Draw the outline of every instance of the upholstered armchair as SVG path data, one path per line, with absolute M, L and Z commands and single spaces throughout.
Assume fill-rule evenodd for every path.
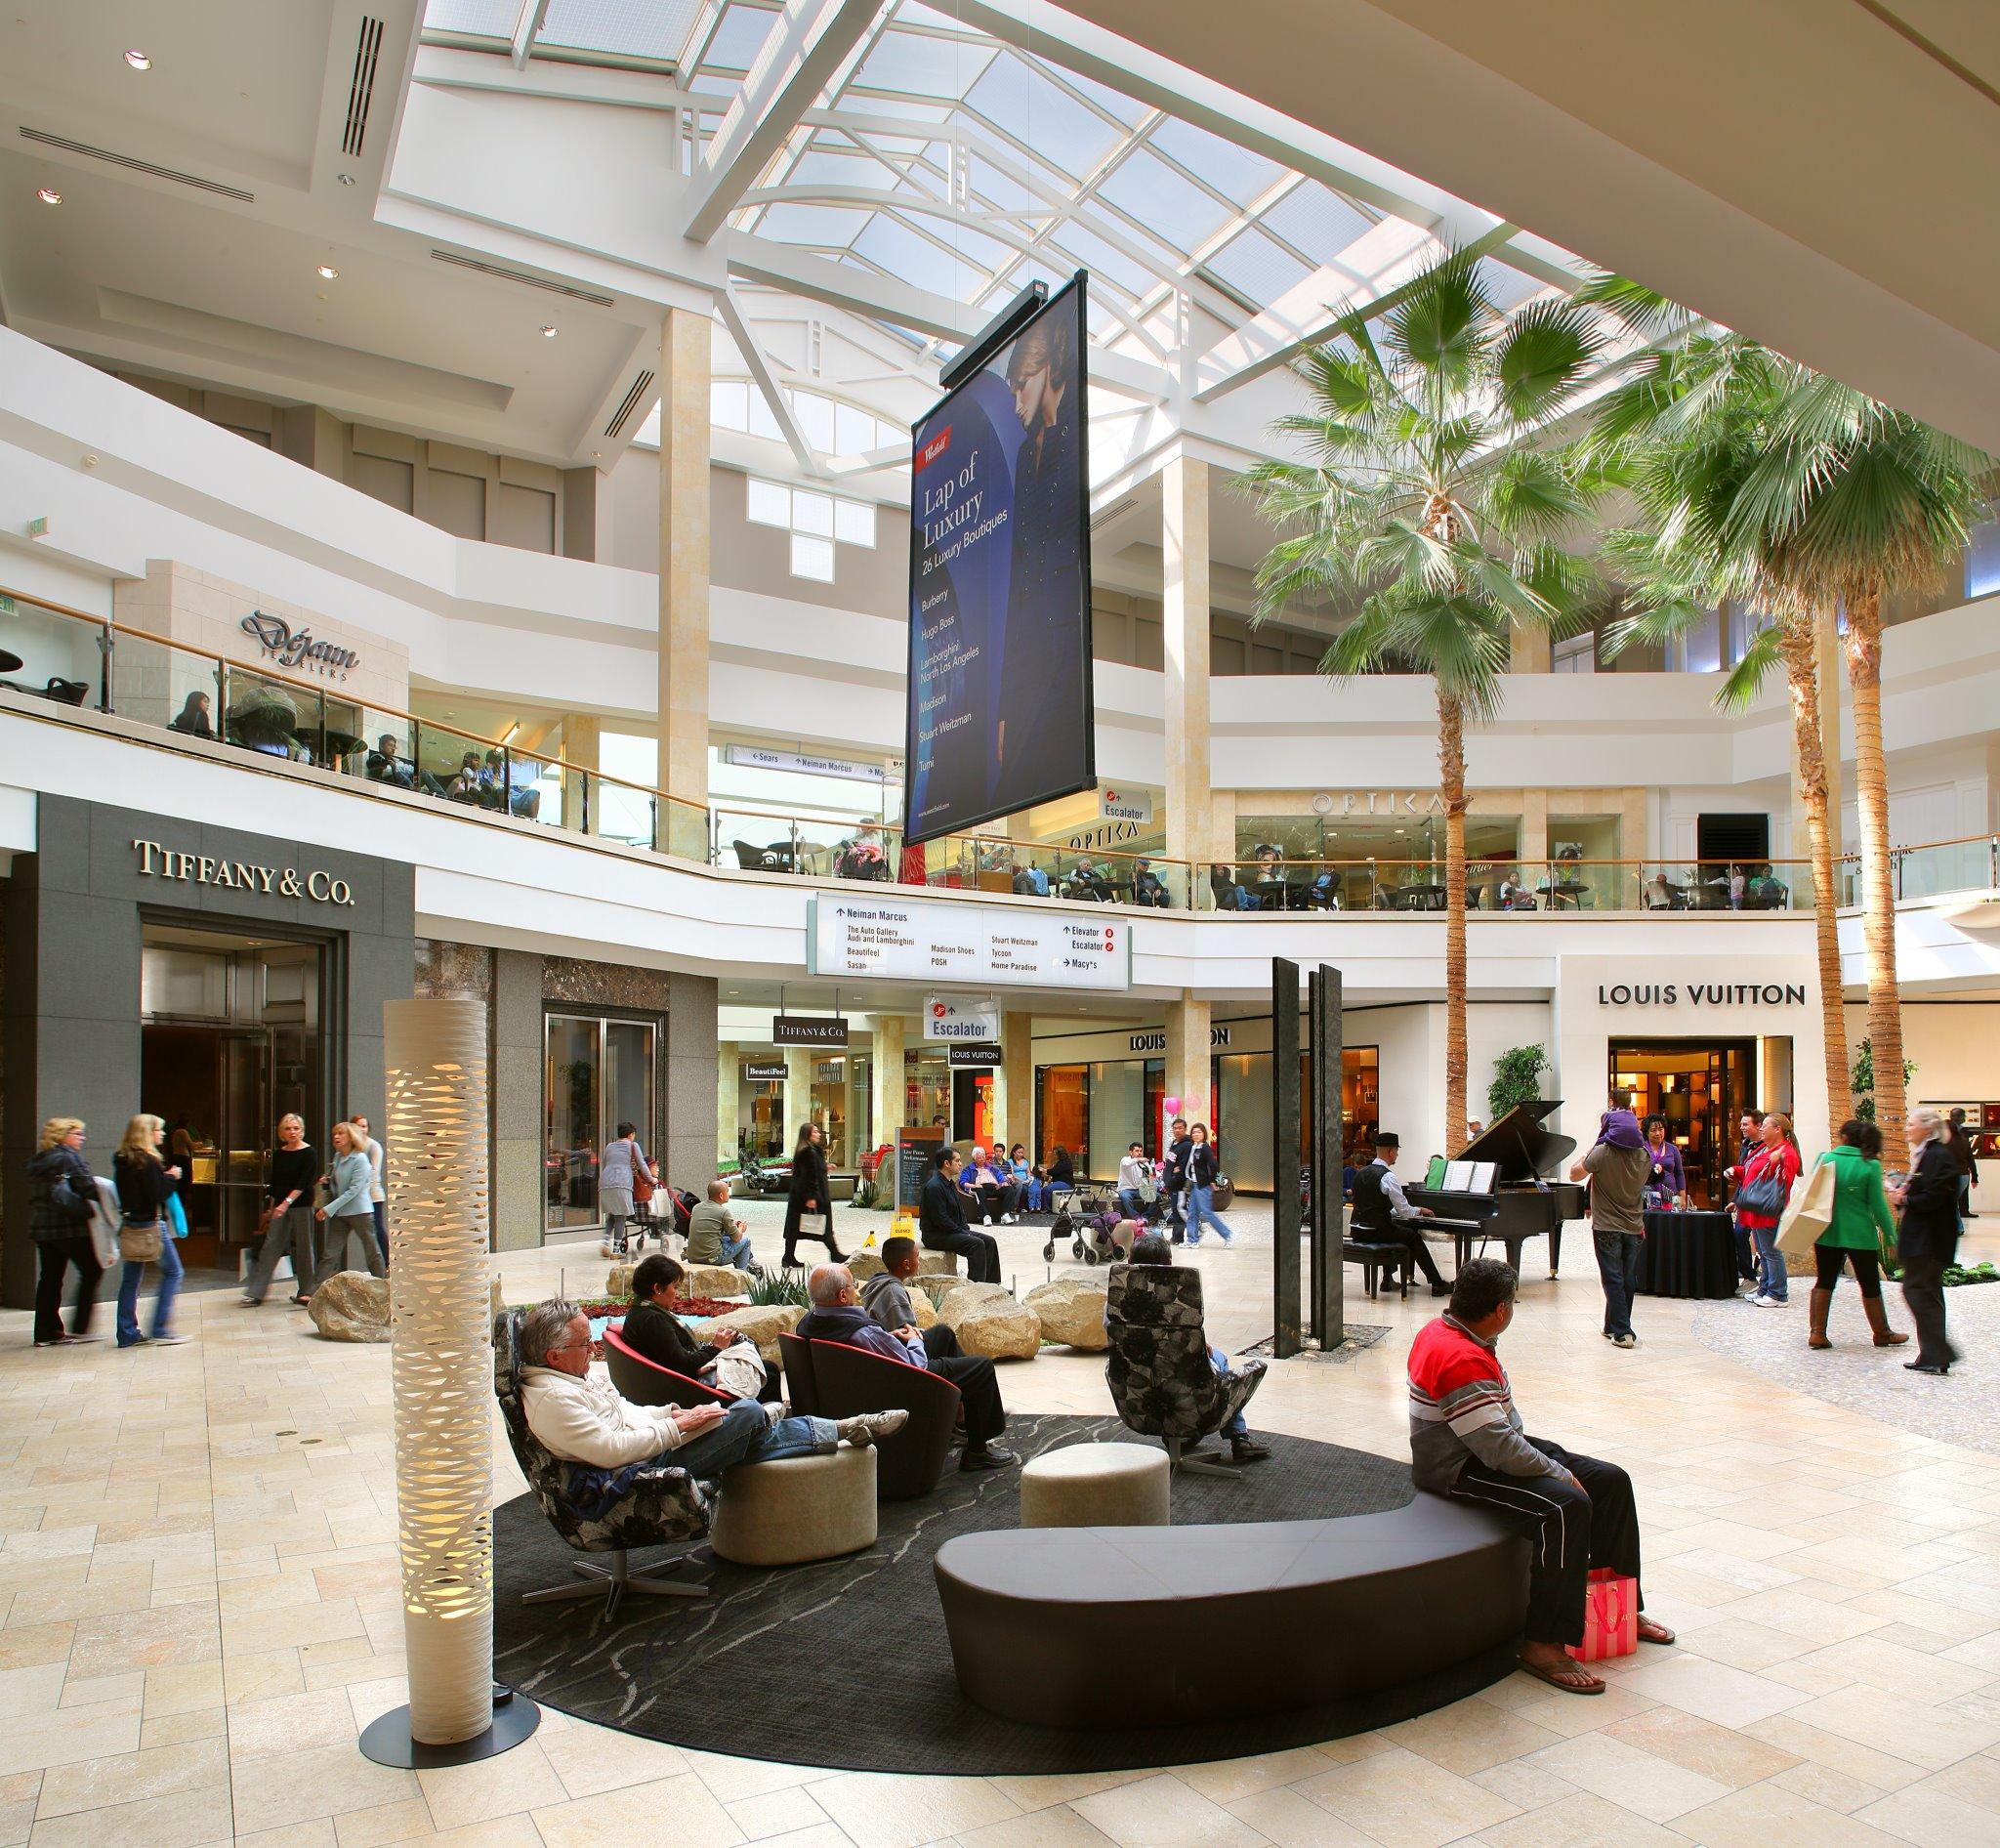
M 881 1500 L 908 1499 L 926 1494 L 935 1487 L 949 1453 L 962 1399 L 957 1386 L 927 1370 L 844 1343 L 813 1339 L 810 1344 L 817 1415 L 837 1420 L 878 1410 L 904 1409 L 911 1415 L 901 1430 L 878 1442 L 877 1496 Z
M 1266 1364 L 1251 1360 L 1229 1376 L 1217 1375 L 1204 1330 L 1200 1273 L 1191 1269 L 1117 1263 L 1109 1268 L 1107 1296 L 1107 1380 L 1117 1415 L 1134 1432 L 1161 1438 L 1177 1472 L 1235 1477 L 1238 1471 L 1195 1448 L 1238 1413 L 1260 1386 Z
M 728 1407 L 733 1401 L 702 1380 L 670 1369 L 642 1355 L 625 1343 L 617 1329 L 606 1327 L 604 1339 L 604 1356 L 608 1376 L 622 1397 L 635 1405 L 670 1405 L 687 1407 L 712 1404 Z
M 788 1331 L 781 1331 L 778 1336 L 785 1399 L 797 1416 L 821 1416 L 810 1342 Z
M 613 1617 L 626 1590 L 653 1596 L 705 1598 L 706 1586 L 677 1583 L 630 1571 L 629 1551 L 701 1539 L 709 1531 L 713 1503 L 698 1483 L 681 1468 L 649 1461 L 611 1470 L 559 1460 L 536 1440 L 527 1425 L 521 1392 L 520 1309 L 503 1311 L 494 1322 L 494 1387 L 511 1446 L 529 1490 L 561 1538 L 581 1553 L 610 1555 L 607 1567 L 581 1559 L 571 1562 L 584 1580 L 523 1592 L 523 1604 L 563 1601 L 603 1595 L 604 1618 Z M 655 1570 L 674 1570 L 686 1562 L 678 1558 Z

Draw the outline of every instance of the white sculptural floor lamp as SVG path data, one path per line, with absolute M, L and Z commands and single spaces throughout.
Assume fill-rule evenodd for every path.
M 490 1328 L 485 1009 L 472 997 L 393 1000 L 385 1005 L 393 1391 L 398 1529 L 410 1701 L 376 1720 L 360 1736 L 361 1752 L 377 1763 L 424 1769 L 496 1756 L 534 1734 L 541 1715 L 534 1701 L 492 1683 L 492 1336 Z

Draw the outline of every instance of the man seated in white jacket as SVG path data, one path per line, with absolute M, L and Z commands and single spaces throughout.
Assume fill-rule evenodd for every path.
M 688 1407 L 636 1405 L 624 1399 L 605 1376 L 592 1376 L 589 1321 L 573 1303 L 553 1297 L 525 1312 L 521 1326 L 522 1410 L 530 1432 L 554 1456 L 566 1461 L 611 1469 L 653 1460 L 667 1460 L 709 1482 L 733 1465 L 833 1451 L 841 1440 L 862 1448 L 900 1429 L 910 1414 L 905 1410 L 879 1411 L 839 1421 L 794 1416 L 771 1422 L 755 1400 Z

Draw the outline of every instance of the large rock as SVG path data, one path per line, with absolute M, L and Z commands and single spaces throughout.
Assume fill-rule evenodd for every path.
M 936 1325 L 939 1319 L 938 1311 L 927 1291 L 917 1290 L 908 1293 L 912 1311 L 917 1327 L 925 1329 Z
M 1038 1315 L 1043 1339 L 1089 1351 L 1104 1351 L 1107 1346 L 1105 1320 L 1107 1287 L 1104 1282 L 1093 1280 L 1062 1278 L 1042 1284 L 1028 1292 L 1024 1305 Z
M 882 1272 L 886 1267 L 878 1250 L 860 1249 L 849 1255 L 846 1261 L 848 1267 L 856 1283 L 861 1283 L 868 1278 Z
M 919 1275 L 937 1275 L 954 1277 L 961 1276 L 959 1259 L 954 1252 L 922 1248 L 919 1255 Z
M 957 1275 L 943 1275 L 920 1272 L 905 1281 L 906 1289 L 914 1296 L 922 1294 L 935 1306 L 940 1306 L 946 1297 L 958 1290 L 967 1287 L 965 1280 Z
M 1041 1341 L 1040 1321 L 1035 1312 L 1017 1302 L 1002 1285 L 990 1283 L 961 1283 L 947 1294 L 938 1307 L 939 1319 L 955 1332 L 965 1353 L 992 1358 L 1031 1359 L 1038 1353 Z
M 682 1294 L 687 1297 L 725 1299 L 749 1295 L 753 1281 L 749 1274 L 733 1267 L 695 1264 L 686 1267 L 686 1277 L 681 1286 Z
M 726 1327 L 739 1329 L 751 1337 L 769 1367 L 780 1364 L 779 1333 L 793 1330 L 806 1311 L 799 1305 L 771 1304 L 745 1307 L 728 1312 L 702 1326 L 708 1330 Z
M 615 1303 L 629 1302 L 632 1296 L 632 1278 L 635 1267 L 634 1263 L 622 1260 L 613 1263 L 609 1268 L 605 1287 L 605 1299 Z
M 330 1278 L 312 1294 L 308 1313 L 322 1337 L 332 1340 L 361 1343 L 384 1343 L 390 1341 L 391 1291 L 389 1281 L 363 1272 L 344 1271 Z

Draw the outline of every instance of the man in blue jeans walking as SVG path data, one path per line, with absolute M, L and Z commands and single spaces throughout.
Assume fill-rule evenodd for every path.
M 1650 1170 L 1650 1156 L 1634 1124 L 1631 1139 L 1610 1129 L 1571 1169 L 1570 1179 L 1590 1181 L 1589 1208 L 1596 1254 L 1605 1298 L 1604 1335 L 1621 1350 L 1638 1346 L 1631 1323 L 1632 1300 L 1637 1283 L 1644 1234 L 1643 1192 Z M 1611 1112 L 1630 1113 L 1631 1092 L 1619 1089 L 1611 1094 Z

